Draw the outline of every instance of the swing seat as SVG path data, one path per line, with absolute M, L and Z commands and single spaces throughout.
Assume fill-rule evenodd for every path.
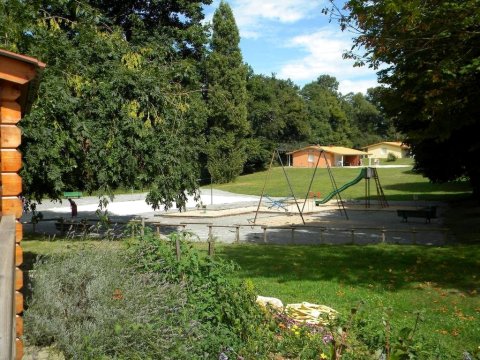
M 286 211 L 288 211 L 287 207 L 288 205 L 288 200 L 289 202 L 292 198 L 293 200 L 293 196 L 285 197 L 286 198 L 276 199 L 272 198 L 267 195 L 265 195 L 265 198 L 268 200 L 269 204 L 268 209 L 276 208 L 278 209 L 282 209 Z

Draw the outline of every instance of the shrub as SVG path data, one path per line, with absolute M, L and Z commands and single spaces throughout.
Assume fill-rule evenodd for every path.
M 397 160 L 397 156 L 393 153 L 388 153 L 387 158 L 387 160 L 385 161 L 390 162 L 395 162 Z
M 42 346 L 54 343 L 69 359 L 89 359 L 109 357 L 135 359 L 151 358 L 153 354 L 163 354 L 163 359 L 177 359 L 188 358 L 196 340 L 202 336 L 195 330 L 196 324 L 189 319 L 186 289 L 181 283 L 172 284 L 165 281 L 164 277 L 153 272 L 137 273 L 130 265 L 122 252 L 94 249 L 45 260 L 35 266 L 33 284 L 33 296 L 25 313 L 25 331 L 28 342 Z
M 148 233 L 143 239 L 130 245 L 129 250 L 83 250 L 79 252 L 50 258 L 35 265 L 32 297 L 25 315 L 25 331 L 28 342 L 37 346 L 55 345 L 67 358 L 80 359 L 113 358 L 136 359 L 201 359 L 236 358 L 259 359 L 266 358 L 273 335 L 269 332 L 265 315 L 255 304 L 255 294 L 251 283 L 236 283 L 228 277 L 235 267 L 232 263 L 201 257 L 198 252 L 186 243 L 184 234 L 174 234 L 168 241 L 162 241 Z M 174 250 L 177 237 L 181 239 L 182 260 L 177 261 Z
M 133 258 L 142 271 L 162 273 L 171 283 L 184 283 L 188 291 L 187 302 L 193 309 L 190 315 L 199 325 L 205 337 L 196 343 L 197 351 L 201 350 L 207 358 L 217 358 L 224 350 L 248 358 L 261 359 L 269 350 L 273 334 L 267 328 L 268 319 L 255 302 L 256 296 L 252 282 L 235 282 L 231 276 L 236 267 L 234 263 L 202 256 L 188 241 L 190 234 L 184 232 L 171 235 L 168 239 L 163 241 L 149 234 L 133 246 Z M 177 261 L 175 249 L 177 239 L 180 243 L 181 259 Z

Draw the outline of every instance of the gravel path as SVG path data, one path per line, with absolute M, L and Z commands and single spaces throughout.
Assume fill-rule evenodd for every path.
M 210 234 L 218 241 L 230 243 L 238 240 L 242 242 L 288 244 L 310 244 L 329 243 L 338 244 L 355 243 L 362 244 L 384 242 L 441 245 L 451 240 L 443 228 L 442 212 L 446 209 L 444 204 L 438 203 L 440 218 L 432 220 L 432 224 L 426 224 L 424 219 L 418 218 L 409 219 L 409 223 L 403 223 L 396 213 L 396 209 L 405 209 L 434 204 L 407 202 L 391 203 L 389 208 L 380 209 L 374 205 L 369 209 L 365 209 L 362 202 L 345 203 L 349 220 L 339 211 L 336 201 L 318 207 L 311 203 L 306 203 L 304 216 L 305 226 L 295 204 L 291 203 L 287 206 L 288 212 L 277 208 L 267 209 L 272 204 L 267 201 L 263 202 L 254 225 L 255 212 L 258 206 L 259 197 L 255 196 L 236 194 L 218 190 L 203 189 L 201 195 L 202 203 L 206 208 L 198 207 L 193 199 L 189 199 L 186 212 L 179 213 L 176 209 L 154 211 L 145 201 L 146 193 L 117 195 L 108 207 L 112 221 L 125 222 L 137 217 L 143 217 L 146 222 L 160 224 L 160 232 L 164 234 L 183 229 L 194 232 L 202 242 L 208 240 Z M 70 208 L 67 201 L 61 203 L 47 201 L 37 207 L 42 212 L 45 219 L 70 218 Z M 78 219 L 84 218 L 95 219 L 99 199 L 95 197 L 85 197 L 75 200 L 78 205 Z M 53 235 L 57 233 L 54 221 L 44 221 L 37 225 L 37 232 Z M 31 231 L 31 224 L 25 224 L 25 232 Z M 30 221 L 30 213 L 23 217 L 24 222 Z M 269 234 L 263 233 L 266 226 Z M 292 226 L 297 228 L 292 231 Z

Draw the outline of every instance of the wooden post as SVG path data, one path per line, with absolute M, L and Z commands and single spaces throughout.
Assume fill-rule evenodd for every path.
M 291 226 L 291 244 L 294 244 L 294 237 L 295 227 L 293 226 Z
M 382 244 L 386 242 L 386 232 L 385 228 L 382 228 L 381 231 L 381 240 Z
M 178 237 L 178 235 L 175 240 L 176 250 L 176 257 L 177 261 L 180 261 L 181 257 L 180 241 Z
M 144 237 L 145 233 L 145 218 L 142 217 L 141 222 L 141 236 Z
M 263 232 L 263 241 L 266 245 L 267 241 L 267 226 L 265 225 L 266 226 L 262 226 Z
M 417 243 L 417 230 L 414 228 L 411 229 L 412 233 L 412 240 L 414 245 L 418 244 Z
M 355 244 L 355 229 L 353 228 L 350 230 L 351 234 L 351 238 L 352 244 Z
M 213 224 L 208 224 L 209 231 L 208 238 L 208 244 L 209 244 L 208 248 L 208 252 L 209 256 L 213 257 L 214 255 L 214 247 L 213 230 Z
M 160 224 L 156 224 L 155 227 L 156 225 L 156 232 L 157 236 L 160 240 L 161 236 L 160 227 Z
M 235 242 L 238 243 L 240 242 L 240 226 L 238 225 L 236 225 L 236 233 Z
M 34 97 L 28 83 L 36 77 L 38 69 L 42 69 L 46 66 L 36 59 L 6 51 L 0 49 L 0 218 L 13 215 L 15 219 L 13 223 L 14 236 L 11 240 L 15 246 L 15 263 L 17 267 L 23 263 L 23 253 L 20 244 L 23 234 L 22 224 L 17 220 L 22 216 L 23 204 L 20 198 L 22 187 L 22 182 L 18 172 L 22 166 L 21 154 L 17 149 L 21 143 L 21 131 L 17 124 L 21 119 L 28 101 Z M 13 333 L 12 351 L 8 354 L 0 343 L 0 359 L 21 359 L 23 355 L 23 344 L 21 338 L 23 334 L 23 323 L 21 317 L 23 310 L 23 296 L 20 292 L 23 286 L 23 273 L 18 269 L 12 268 L 15 285 L 15 296 L 10 296 L 7 300 L 14 304 L 15 314 L 8 314 L 12 317 L 11 336 Z M 0 340 L 5 336 L 4 329 L 0 329 Z M 0 307 L 0 312 L 6 311 L 4 307 Z M 6 295 L 1 291 L 1 298 Z M 1 279 L 5 274 L 0 274 Z

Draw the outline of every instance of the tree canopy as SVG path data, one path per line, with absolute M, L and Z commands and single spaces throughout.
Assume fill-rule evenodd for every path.
M 234 180 L 242 171 L 247 157 L 244 138 L 250 133 L 250 125 L 247 119 L 247 101 L 246 84 L 247 68 L 243 61 L 241 51 L 239 47 L 240 37 L 231 8 L 228 4 L 222 1 L 213 16 L 213 30 L 210 45 L 211 51 L 208 55 L 206 62 L 206 80 L 208 92 L 207 99 L 208 113 L 207 146 L 207 167 L 212 178 L 217 182 L 226 182 Z
M 240 37 L 232 11 L 226 2 L 221 2 L 214 15 L 212 26 L 203 24 L 203 5 L 210 4 L 212 0 L 153 0 L 148 2 L 136 0 L 117 1 L 109 0 L 11 0 L 0 2 L 0 43 L 3 48 L 36 57 L 47 63 L 40 85 L 39 96 L 30 113 L 22 121 L 24 166 L 22 171 L 25 197 L 36 201 L 45 197 L 60 199 L 64 191 L 80 191 L 110 194 L 118 188 L 144 188 L 150 190 L 146 200 L 156 209 L 159 205 L 184 207 L 188 195 L 198 195 L 198 178 L 208 171 L 215 182 L 231 181 L 243 172 L 261 170 L 267 165 L 272 150 L 279 147 L 288 150 L 311 143 L 362 146 L 369 140 L 388 139 L 390 126 L 379 106 L 384 91 L 375 90 L 367 97 L 361 94 L 340 94 L 336 77 L 324 73 L 301 89 L 291 81 L 256 74 L 244 63 L 239 45 Z
M 381 94 L 384 111 L 394 120 L 397 128 L 405 134 L 405 141 L 411 145 L 416 159 L 416 168 L 434 181 L 447 181 L 466 176 L 470 179 L 476 197 L 480 198 L 480 168 L 477 163 L 480 156 L 480 141 L 477 135 L 480 129 L 480 107 L 477 100 L 480 94 L 480 13 L 478 0 L 453 1 L 413 0 L 372 1 L 350 0 L 345 3 L 345 15 L 333 5 L 332 14 L 338 16 L 342 28 L 353 28 L 358 34 L 354 40 L 354 50 L 345 56 L 354 58 L 359 65 L 366 64 L 379 70 L 379 81 L 386 85 Z
M 39 98 L 29 115 L 22 121 L 24 164 L 22 172 L 26 196 L 39 200 L 43 197 L 59 198 L 63 191 L 74 189 L 90 191 L 100 190 L 107 194 L 113 189 L 120 187 L 150 188 L 148 200 L 155 208 L 161 205 L 183 207 L 187 194 L 196 194 L 198 173 L 197 155 L 203 146 L 202 135 L 207 120 L 201 96 L 197 64 L 184 55 L 182 47 L 175 45 L 182 41 L 187 44 L 183 35 L 178 40 L 159 31 L 143 37 L 144 26 L 128 28 L 133 41 L 129 41 L 124 28 L 115 23 L 116 17 L 84 2 L 51 0 L 29 2 L 2 2 L 3 9 L 2 16 L 11 22 L 17 12 L 24 14 L 23 21 L 18 28 L 1 28 L 2 43 L 13 50 L 24 52 L 40 58 L 48 64 L 42 79 Z M 199 30 L 201 17 L 188 18 L 189 12 L 182 12 L 188 23 Z M 185 25 L 176 29 L 177 34 L 190 31 L 190 27 Z

